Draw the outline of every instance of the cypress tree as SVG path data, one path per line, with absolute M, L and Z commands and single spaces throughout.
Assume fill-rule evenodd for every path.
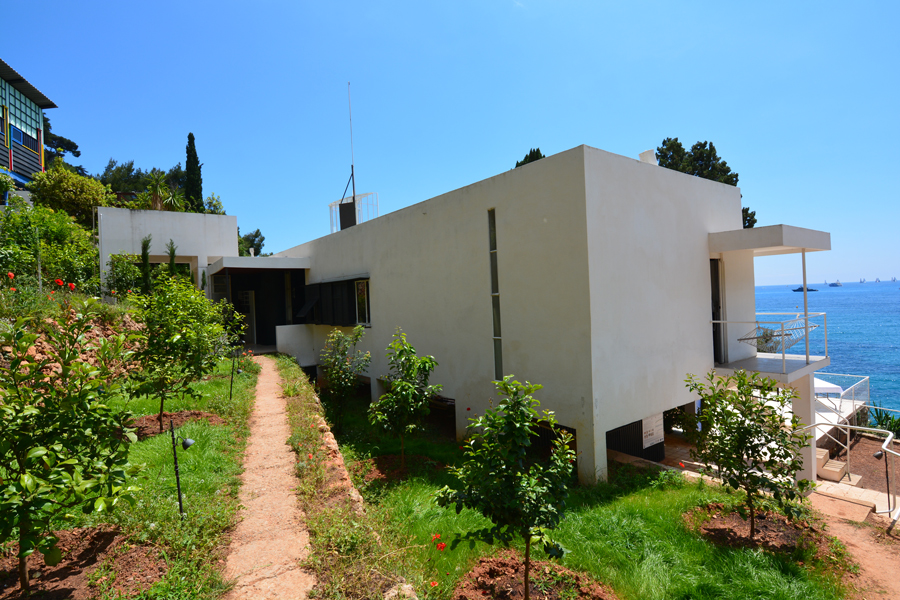
M 184 194 L 191 211 L 200 213 L 204 212 L 201 170 L 202 166 L 199 162 L 195 146 L 195 139 L 193 133 L 189 133 L 186 149 L 185 181 L 184 190 Z
M 152 288 L 149 257 L 149 253 L 153 236 L 149 235 L 141 240 L 141 258 L 142 294 L 148 294 Z

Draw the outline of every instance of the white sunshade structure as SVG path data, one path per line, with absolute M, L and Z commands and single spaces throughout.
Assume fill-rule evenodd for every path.
M 818 378 L 814 378 L 814 389 L 816 395 L 832 395 L 832 394 L 840 396 L 844 390 L 840 386 L 825 381 Z

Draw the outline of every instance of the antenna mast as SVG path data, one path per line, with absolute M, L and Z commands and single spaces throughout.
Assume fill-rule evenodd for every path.
M 351 153 L 351 175 L 353 199 L 355 204 L 356 193 L 355 192 L 354 159 L 353 152 L 352 123 L 352 106 L 350 92 L 350 82 L 348 82 L 348 105 L 349 115 L 350 131 Z

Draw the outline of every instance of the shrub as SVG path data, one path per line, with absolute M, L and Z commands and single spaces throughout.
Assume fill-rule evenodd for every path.
M 43 206 L 58 211 L 62 211 L 73 217 L 77 223 L 86 226 L 91 226 L 93 208 L 99 206 L 109 206 L 115 199 L 115 195 L 109 187 L 90 177 L 81 176 L 64 168 L 61 158 L 57 158 L 49 170 L 35 174 L 34 179 L 25 186 L 32 192 L 31 199 L 35 205 Z
M 344 406 L 353 397 L 360 375 L 366 372 L 371 359 L 369 352 L 354 351 L 355 347 L 364 334 L 364 327 L 360 325 L 355 327 L 351 334 L 347 335 L 337 329 L 333 329 L 328 335 L 325 346 L 320 356 L 323 365 L 324 385 L 319 393 L 329 410 L 329 416 L 336 431 L 340 431 L 343 423 Z
M 117 386 L 107 380 L 115 369 L 128 358 L 124 335 L 100 342 L 95 366 L 81 361 L 83 336 L 90 328 L 95 299 L 64 304 L 65 323 L 45 330 L 53 349 L 50 359 L 36 360 L 29 352 L 38 336 L 31 321 L 19 318 L 12 327 L 0 333 L 0 341 L 7 366 L 0 368 L 0 483 L 0 543 L 17 538 L 19 545 L 19 576 L 23 591 L 29 588 L 28 556 L 36 550 L 42 552 L 47 565 L 56 565 L 61 559 L 61 552 L 51 531 L 53 521 L 79 508 L 86 513 L 111 510 L 122 497 L 131 501 L 128 477 L 136 471 L 128 462 L 128 445 L 137 439 L 125 425 L 132 415 L 114 410 L 104 403 L 105 397 L 116 392 Z
M 142 279 L 142 274 L 137 262 L 141 259 L 136 255 L 127 253 L 110 255 L 107 265 L 106 282 L 106 287 L 105 291 L 108 296 L 113 290 L 120 299 L 123 293 L 127 293 L 131 291 L 135 292 L 141 289 Z
M 499 392 L 507 396 L 497 408 L 471 420 L 477 435 L 464 445 L 466 459 L 462 467 L 450 469 L 459 481 L 453 486 L 446 486 L 437 493 L 437 501 L 440 506 L 454 505 L 458 514 L 465 507 L 477 510 L 494 523 L 492 527 L 457 536 L 451 544 L 454 549 L 461 540 L 479 540 L 492 544 L 496 541 L 506 545 L 519 536 L 525 543 L 525 599 L 529 598 L 530 558 L 532 543 L 540 543 L 551 558 L 560 558 L 564 550 L 550 538 L 549 532 L 556 528 L 562 518 L 575 455 L 569 446 L 573 437 L 562 430 L 555 440 L 549 460 L 544 464 L 530 462 L 526 456 L 540 420 L 552 428 L 557 423 L 551 411 L 538 412 L 539 401 L 530 396 L 542 386 L 513 381 L 511 375 L 496 383 Z
M 730 487 L 745 492 L 745 501 L 739 508 L 739 515 L 750 520 L 749 538 L 755 537 L 755 510 L 765 498 L 767 492 L 771 493 L 776 504 L 789 517 L 798 517 L 803 512 L 794 504 L 811 485 L 808 480 L 794 481 L 795 474 L 802 468 L 801 450 L 812 437 L 801 431 L 803 425 L 791 409 L 795 393 L 792 388 L 779 388 L 775 380 L 740 371 L 733 375 L 720 378 L 710 371 L 704 384 L 691 375 L 686 381 L 687 387 L 701 397 L 702 407 L 698 414 L 684 414 L 685 434 L 695 447 L 691 452 L 693 458 L 710 469 L 716 469 L 723 482 Z
M 432 356 L 418 356 L 414 347 L 409 344 L 404 333 L 398 329 L 388 349 L 390 373 L 386 378 L 387 393 L 371 404 L 369 410 L 369 420 L 374 425 L 379 425 L 389 432 L 399 437 L 401 444 L 401 469 L 405 469 L 404 435 L 415 432 L 419 426 L 421 419 L 428 415 L 430 399 L 443 388 L 439 385 L 429 385 L 429 378 L 438 363 Z
M 223 313 L 217 306 L 185 279 L 172 277 L 157 280 L 152 294 L 134 294 L 133 299 L 136 306 L 135 317 L 145 326 L 140 333 L 140 349 L 137 356 L 144 368 L 136 377 L 136 393 L 156 397 L 160 400 L 159 431 L 163 431 L 163 414 L 166 398 L 197 394 L 189 385 L 212 371 L 220 357 L 225 355 L 229 342 L 223 322 Z

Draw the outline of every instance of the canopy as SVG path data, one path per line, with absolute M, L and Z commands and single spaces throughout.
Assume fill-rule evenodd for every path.
M 842 394 L 843 390 L 840 386 L 833 384 L 817 378 L 814 378 L 814 388 L 815 394 L 819 394 L 828 395 L 833 394 L 838 395 Z

